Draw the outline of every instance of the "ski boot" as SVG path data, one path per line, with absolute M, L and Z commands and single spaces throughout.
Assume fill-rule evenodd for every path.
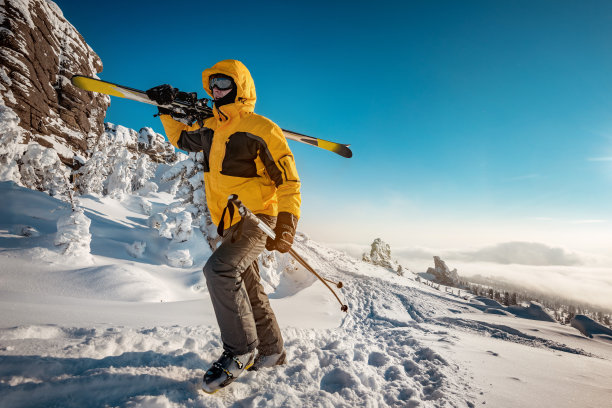
M 228 385 L 234 381 L 244 370 L 250 368 L 253 362 L 255 352 L 253 351 L 240 355 L 234 355 L 228 351 L 224 351 L 220 358 L 208 369 L 203 378 L 202 388 L 204 392 L 211 394 Z
M 266 355 L 258 354 L 254 362 L 247 370 L 250 371 L 257 371 L 261 369 L 266 368 L 272 367 L 277 365 L 281 365 L 286 363 L 286 352 L 284 349 L 279 353 L 270 355 Z

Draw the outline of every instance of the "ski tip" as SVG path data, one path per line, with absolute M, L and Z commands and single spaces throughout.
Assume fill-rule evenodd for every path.
M 351 150 L 348 146 L 349 145 L 339 145 L 336 149 L 332 150 L 335 153 L 343 157 L 348 158 L 352 158 L 353 154 Z
M 317 139 L 317 143 L 318 147 L 328 150 L 346 158 L 352 158 L 352 152 L 348 145 L 332 142 L 327 141 L 322 139 Z

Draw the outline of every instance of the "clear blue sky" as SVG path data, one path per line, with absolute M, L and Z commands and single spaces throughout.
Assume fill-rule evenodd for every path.
M 368 243 L 378 235 L 395 245 L 451 246 L 491 244 L 511 240 L 536 241 L 586 250 L 593 245 L 612 252 L 612 17 L 612 1 L 330 1 L 289 2 L 107 1 L 91 6 L 81 1 L 60 0 L 56 2 L 104 62 L 102 79 L 144 89 L 163 83 L 204 95 L 200 71 L 224 58 L 243 60 L 254 77 L 258 95 L 256 111 L 290 130 L 351 144 L 355 156 L 348 160 L 315 148 L 291 143 L 303 183 L 303 214 L 300 228 L 320 241 Z M 106 120 L 137 129 L 148 125 L 163 133 L 153 107 L 114 98 Z

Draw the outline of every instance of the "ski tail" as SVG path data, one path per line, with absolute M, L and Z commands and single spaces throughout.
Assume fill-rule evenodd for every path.
M 286 138 L 292 140 L 308 144 L 330 151 L 339 155 L 346 158 L 352 158 L 352 152 L 348 144 L 343 144 L 329 141 L 302 134 L 284 129 L 282 130 Z

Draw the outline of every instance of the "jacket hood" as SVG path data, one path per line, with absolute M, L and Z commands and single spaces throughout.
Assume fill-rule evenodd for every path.
M 213 96 L 209 86 L 209 79 L 211 75 L 218 74 L 222 74 L 233 78 L 237 88 L 236 103 L 249 111 L 254 111 L 256 99 L 255 85 L 253 80 L 249 71 L 243 63 L 237 60 L 224 60 L 217 63 L 213 66 L 203 71 L 202 76 L 203 86 L 208 95 L 212 98 Z

